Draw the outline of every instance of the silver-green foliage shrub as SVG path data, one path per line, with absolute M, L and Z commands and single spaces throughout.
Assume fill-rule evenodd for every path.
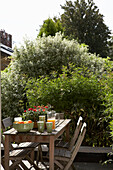
M 42 36 L 44 37 L 39 37 L 34 41 L 25 40 L 25 45 L 21 46 L 21 48 L 16 48 L 13 56 L 14 60 L 13 64 L 16 69 L 18 69 L 19 73 L 23 74 L 27 74 L 30 77 L 37 77 L 37 78 L 41 75 L 50 75 L 52 71 L 56 71 L 61 74 L 62 65 L 67 66 L 70 62 L 75 64 L 78 68 L 79 67 L 85 66 L 95 72 L 99 71 L 101 73 L 105 68 L 105 66 L 106 60 L 93 54 L 88 53 L 88 51 L 87 46 L 83 45 L 81 45 L 74 40 L 68 40 L 62 37 L 64 36 L 59 33 L 57 33 L 55 37 L 49 36 L 48 37 Z
M 1 101 L 2 101 L 1 103 L 2 107 L 1 111 L 2 115 L 2 118 L 10 116 L 12 118 L 22 112 L 22 107 L 21 107 L 23 104 L 24 94 L 25 96 L 24 92 L 25 84 L 24 86 L 24 81 L 21 79 L 23 79 L 19 74 L 15 74 L 14 69 L 12 72 L 9 68 L 8 71 L 9 72 L 4 71 L 2 72 L 1 77 Z

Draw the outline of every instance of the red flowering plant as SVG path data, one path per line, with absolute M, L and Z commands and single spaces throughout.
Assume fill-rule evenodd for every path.
M 34 106 L 34 108 L 29 108 L 26 110 L 24 110 L 24 113 L 22 115 L 23 120 L 30 120 L 35 121 L 33 120 L 38 120 L 38 116 L 41 115 L 46 115 L 47 114 L 48 106 Z
M 39 116 L 40 115 L 46 115 L 48 110 L 48 106 L 41 105 L 43 106 L 38 106 L 37 108 Z

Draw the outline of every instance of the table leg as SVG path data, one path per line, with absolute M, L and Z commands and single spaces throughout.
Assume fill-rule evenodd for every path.
M 5 148 L 4 153 L 5 159 L 4 157 L 5 161 L 4 159 L 5 165 L 5 170 L 9 170 L 9 135 L 5 135 Z
M 34 163 L 34 150 L 33 150 L 30 155 L 30 157 L 33 161 Z
M 49 149 L 49 170 L 54 170 L 54 136 L 50 136 L 50 140 Z
M 66 132 L 65 130 L 66 134 L 66 141 L 69 142 L 70 135 L 69 134 L 69 123 L 66 127 Z

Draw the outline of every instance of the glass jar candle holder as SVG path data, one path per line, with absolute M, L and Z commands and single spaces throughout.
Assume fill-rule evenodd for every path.
M 42 133 L 44 132 L 44 121 L 39 121 L 37 122 L 38 126 L 38 131 Z
M 52 129 L 55 129 L 55 114 L 54 114 L 51 112 L 50 111 L 47 115 L 47 122 L 52 122 Z
M 52 133 L 52 127 L 53 123 L 51 122 L 46 122 L 47 131 L 48 133 Z

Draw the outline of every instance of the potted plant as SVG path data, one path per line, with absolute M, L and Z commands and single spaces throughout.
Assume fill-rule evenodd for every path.
M 34 128 L 37 128 L 37 122 L 39 119 L 39 115 L 45 115 L 45 116 L 47 120 L 47 116 L 48 106 L 40 105 L 42 106 L 34 106 L 34 108 L 29 108 L 26 110 L 24 110 L 23 114 L 22 112 L 22 116 L 23 120 L 32 120 L 34 123 Z

